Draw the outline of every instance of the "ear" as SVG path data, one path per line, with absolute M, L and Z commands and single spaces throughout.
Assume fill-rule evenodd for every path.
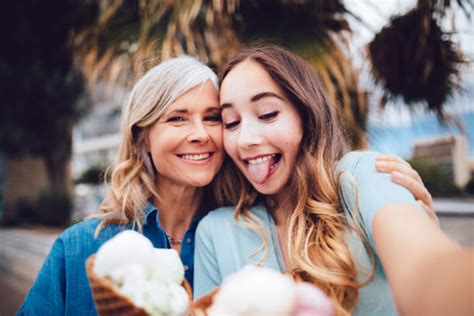
M 149 138 L 149 134 L 147 130 L 142 133 L 144 133 L 143 137 L 144 139 L 144 143 L 146 151 L 149 153 L 151 152 L 151 148 Z

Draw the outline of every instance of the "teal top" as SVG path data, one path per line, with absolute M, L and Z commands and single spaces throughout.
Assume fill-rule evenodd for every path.
M 337 164 L 336 171 L 341 173 L 340 183 L 342 204 L 349 223 L 352 222 L 351 211 L 355 209 L 356 194 L 358 194 L 358 203 L 362 229 L 375 254 L 375 275 L 371 282 L 360 289 L 360 298 L 353 315 L 398 315 L 396 307 L 372 237 L 372 222 L 377 212 L 385 206 L 395 203 L 408 203 L 419 207 L 412 194 L 404 188 L 392 182 L 389 174 L 379 173 L 375 170 L 375 152 L 350 152 Z M 223 207 L 209 213 L 199 224 L 196 233 L 195 271 L 194 278 L 194 293 L 196 298 L 207 293 L 212 289 L 220 285 L 227 276 L 238 271 L 247 264 L 257 264 L 263 257 L 263 240 L 255 231 L 235 223 L 233 207 Z M 283 259 L 280 251 L 276 227 L 274 220 L 262 205 L 256 205 L 249 210 L 264 223 L 268 240 L 268 254 L 262 265 L 284 272 L 285 268 Z M 345 236 L 356 266 L 359 281 L 365 281 L 370 274 L 371 266 L 369 254 L 361 240 L 354 232 L 348 231 Z

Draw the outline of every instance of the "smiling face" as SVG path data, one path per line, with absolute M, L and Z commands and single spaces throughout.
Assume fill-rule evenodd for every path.
M 207 81 L 204 85 L 199 85 L 191 89 L 176 99 L 169 107 L 162 117 L 151 126 L 148 132 L 146 144 L 147 151 L 151 154 L 156 169 L 158 173 L 158 181 L 174 183 L 187 186 L 201 187 L 210 183 L 221 167 L 224 154 L 222 146 L 222 128 L 217 90 L 211 82 Z
M 224 128 L 224 148 L 237 166 L 258 192 L 267 195 L 279 194 L 285 187 L 294 171 L 303 133 L 301 118 L 297 110 L 289 101 L 279 87 L 261 65 L 252 60 L 245 60 L 233 68 L 225 77 L 222 83 L 220 95 Z

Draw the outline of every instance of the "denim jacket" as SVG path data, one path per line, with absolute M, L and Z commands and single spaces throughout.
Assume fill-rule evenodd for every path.
M 23 304 L 18 311 L 16 315 L 93 315 L 97 314 L 86 273 L 85 262 L 88 257 L 96 252 L 102 244 L 123 230 L 131 228 L 121 225 L 109 225 L 103 228 L 98 237 L 94 239 L 94 233 L 101 220 L 95 219 L 90 219 L 72 226 L 64 231 L 56 240 Z M 166 235 L 159 223 L 159 211 L 149 202 L 144 214 L 143 233 L 153 244 L 157 248 L 171 248 Z M 194 254 L 194 238 L 197 225 L 202 216 L 196 216 L 184 237 L 181 249 L 181 259 L 185 267 L 185 276 L 192 286 L 193 278 Z

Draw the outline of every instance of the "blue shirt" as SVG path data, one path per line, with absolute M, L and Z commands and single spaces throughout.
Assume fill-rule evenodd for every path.
M 97 252 L 100 246 L 105 242 L 129 227 L 122 225 L 107 225 L 101 231 L 98 237 L 94 239 L 94 233 L 101 220 L 95 219 L 90 219 L 72 226 L 63 232 L 55 242 L 23 304 L 18 311 L 16 315 L 97 315 L 85 267 L 85 261 L 91 255 Z M 166 235 L 159 223 L 159 211 L 149 202 L 144 214 L 143 233 L 153 244 L 157 248 L 171 248 Z M 181 248 L 181 259 L 185 267 L 185 276 L 192 286 L 193 281 L 194 253 L 194 245 L 196 226 L 203 216 L 196 216 L 193 220 L 191 225 L 185 234 Z
M 284 272 L 286 267 L 280 249 L 276 227 L 274 220 L 262 205 L 251 207 L 250 212 L 257 216 L 264 226 L 267 239 L 268 251 L 267 257 L 263 259 L 263 240 L 256 232 L 236 223 L 234 219 L 234 207 L 220 208 L 209 213 L 199 224 L 196 234 L 196 245 L 194 295 L 198 297 L 209 292 L 213 288 L 219 286 L 227 276 L 238 271 L 245 265 L 261 263 L 265 266 Z M 375 152 L 351 152 L 344 156 L 342 160 L 337 164 L 336 171 L 341 173 L 340 182 L 342 195 L 341 200 L 348 222 L 353 223 L 352 217 L 357 193 L 362 229 L 375 254 L 375 275 L 371 282 L 359 290 L 360 298 L 353 315 L 397 315 L 396 307 L 372 237 L 372 222 L 377 212 L 385 206 L 395 203 L 408 203 L 417 207 L 415 199 L 409 191 L 391 181 L 389 174 L 379 173 L 375 170 Z M 366 281 L 371 271 L 371 263 L 369 253 L 360 238 L 352 231 L 345 231 L 346 240 L 357 270 L 359 282 Z

